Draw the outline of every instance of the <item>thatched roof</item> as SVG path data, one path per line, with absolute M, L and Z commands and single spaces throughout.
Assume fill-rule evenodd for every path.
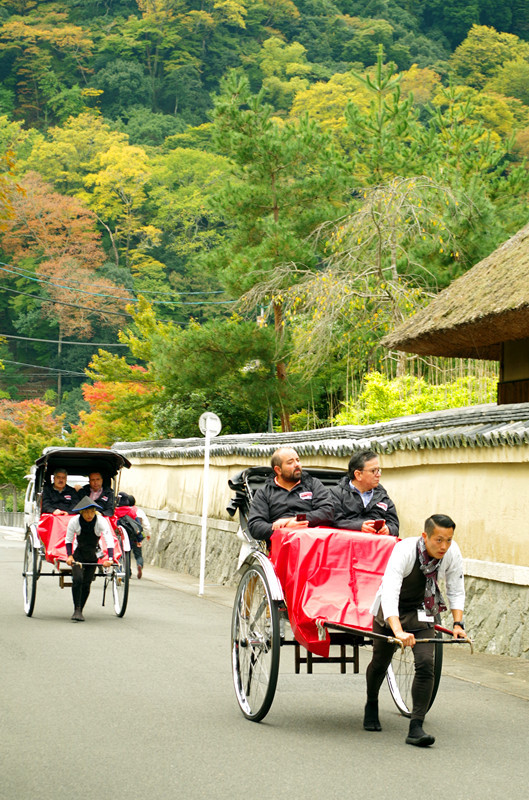
M 529 337 L 529 224 L 444 290 L 425 308 L 399 326 L 381 341 L 387 348 L 427 355 L 501 360 L 501 342 Z

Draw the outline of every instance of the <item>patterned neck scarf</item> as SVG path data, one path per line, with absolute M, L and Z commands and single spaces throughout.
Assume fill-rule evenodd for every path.
M 435 616 L 441 612 L 447 610 L 447 606 L 439 588 L 437 579 L 440 560 L 432 557 L 427 552 L 424 540 L 422 537 L 418 540 L 417 548 L 420 568 L 422 572 L 426 577 L 426 581 L 424 603 L 425 609 Z

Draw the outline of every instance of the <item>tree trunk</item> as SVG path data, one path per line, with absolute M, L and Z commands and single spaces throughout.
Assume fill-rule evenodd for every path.
M 277 345 L 280 346 L 283 336 L 283 322 L 282 307 L 280 303 L 274 302 L 274 325 Z M 279 382 L 280 398 L 283 396 L 282 388 L 286 388 L 287 372 L 285 363 L 281 360 L 276 362 L 276 374 Z M 281 426 L 283 432 L 289 432 L 292 430 L 289 412 L 283 405 L 281 399 L 281 408 L 280 412 Z
M 62 326 L 63 325 L 59 324 L 58 354 L 58 366 L 59 370 L 57 380 L 57 384 L 58 404 L 62 403 L 61 402 L 62 392 L 62 372 L 60 371 L 61 367 L 62 345 Z

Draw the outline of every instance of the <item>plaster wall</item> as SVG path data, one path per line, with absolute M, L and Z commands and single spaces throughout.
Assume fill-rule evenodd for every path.
M 397 506 L 403 537 L 420 534 L 426 517 L 433 513 L 446 513 L 453 517 L 457 525 L 456 537 L 466 558 L 480 561 L 495 562 L 529 568 L 529 447 L 467 448 L 397 452 L 380 458 L 383 469 L 382 482 Z M 203 462 L 199 459 L 133 459 L 133 468 L 122 476 L 122 488 L 135 495 L 138 504 L 146 508 L 199 517 L 202 510 Z M 216 520 L 231 520 L 225 509 L 232 495 L 227 479 L 249 465 L 268 464 L 267 458 L 245 459 L 242 464 L 240 457 L 211 457 L 209 517 Z M 328 456 L 302 458 L 304 466 L 346 468 L 347 460 Z

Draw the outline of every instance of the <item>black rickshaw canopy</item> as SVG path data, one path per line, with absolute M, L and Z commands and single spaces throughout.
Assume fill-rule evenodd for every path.
M 119 453 L 105 448 L 93 448 L 49 447 L 42 454 L 35 462 L 37 474 L 41 479 L 38 483 L 43 483 L 42 479 L 52 475 L 55 469 L 62 468 L 66 469 L 69 474 L 87 475 L 91 472 L 100 472 L 109 480 L 115 477 L 123 467 L 130 468 L 131 464 L 127 458 Z

